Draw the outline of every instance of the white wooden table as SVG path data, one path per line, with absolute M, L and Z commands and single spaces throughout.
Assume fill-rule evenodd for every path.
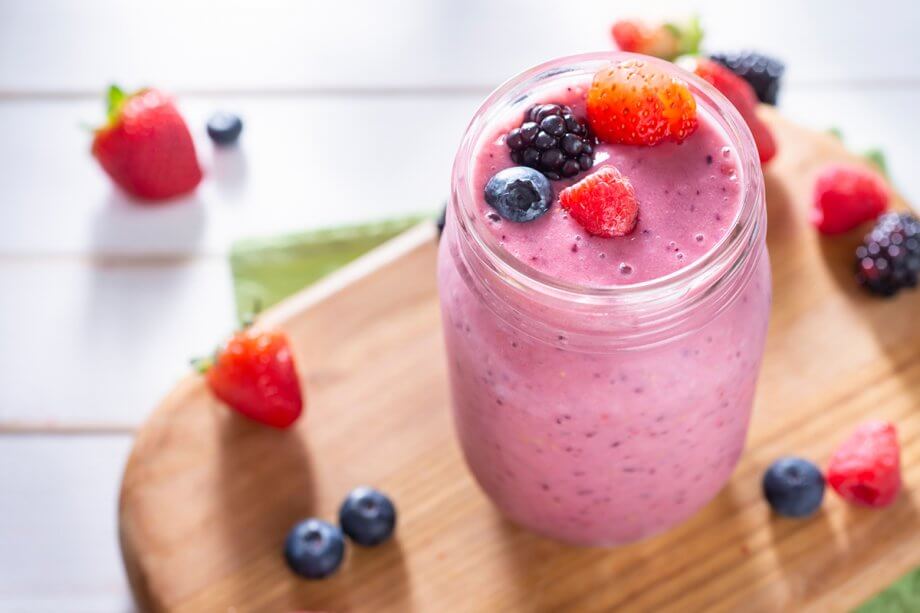
M 0 0 L 0 595 L 0 611 L 126 611 L 132 608 L 116 544 L 115 505 L 120 474 L 135 428 L 186 367 L 188 357 L 209 350 L 234 325 L 231 284 L 225 252 L 233 239 L 435 209 L 447 192 L 452 156 L 466 122 L 486 93 L 519 70 L 553 56 L 610 47 L 608 25 L 616 15 L 681 15 L 697 9 L 705 21 L 709 50 L 757 48 L 785 58 L 789 69 L 780 105 L 789 116 L 817 128 L 839 126 L 855 149 L 879 146 L 887 153 L 895 182 L 912 201 L 920 203 L 920 187 L 914 150 L 920 131 L 920 42 L 920 9 L 910 0 L 843 1 L 679 2 L 432 0 L 309 2 L 304 0 L 218 3 Z M 152 83 L 178 94 L 206 167 L 208 178 L 187 202 L 147 208 L 128 203 L 111 185 L 88 154 L 90 136 L 79 124 L 102 119 L 101 91 L 111 80 L 133 87 Z M 205 117 L 218 108 L 240 113 L 246 125 L 239 150 L 215 152 L 204 134 Z

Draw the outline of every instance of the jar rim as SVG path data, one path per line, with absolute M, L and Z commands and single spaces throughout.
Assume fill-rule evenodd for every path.
M 558 58 L 533 67 L 509 79 L 490 94 L 475 113 L 465 132 L 454 161 L 451 184 L 453 215 L 461 233 L 474 242 L 477 257 L 513 285 L 568 301 L 598 304 L 629 302 L 656 302 L 675 293 L 684 293 L 688 286 L 706 276 L 706 272 L 739 257 L 745 258 L 747 249 L 764 230 L 765 210 L 763 199 L 763 178 L 753 137 L 743 118 L 731 102 L 709 83 L 673 63 L 642 55 L 622 52 L 593 52 Z M 605 64 L 629 59 L 639 60 L 656 65 L 686 82 L 699 106 L 703 106 L 736 147 L 739 158 L 741 206 L 725 234 L 703 255 L 685 266 L 663 276 L 630 284 L 596 286 L 567 282 L 547 274 L 520 260 L 503 247 L 475 213 L 476 196 L 469 168 L 483 132 L 494 118 L 510 104 L 519 103 L 536 83 L 561 75 L 593 74 Z

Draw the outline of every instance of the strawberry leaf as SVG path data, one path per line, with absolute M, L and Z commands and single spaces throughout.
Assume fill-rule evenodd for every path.
M 112 84 L 108 89 L 107 98 L 107 117 L 109 123 L 114 123 L 119 113 L 122 106 L 128 97 L 127 93 L 116 85 Z

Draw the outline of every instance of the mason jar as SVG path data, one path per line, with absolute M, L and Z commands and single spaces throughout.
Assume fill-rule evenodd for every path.
M 616 53 L 596 53 L 558 59 L 524 72 L 498 88 L 476 112 L 462 140 L 453 167 L 451 197 L 439 253 L 438 278 L 455 427 L 467 464 L 486 495 L 510 520 L 549 537 L 576 544 L 610 546 L 645 538 L 682 522 L 711 500 L 727 482 L 743 450 L 764 346 L 771 298 L 770 269 L 765 243 L 766 217 L 763 179 L 753 138 L 736 109 L 710 85 L 670 63 L 655 62 L 686 82 L 698 105 L 724 132 L 736 156 L 741 205 L 723 235 L 706 253 L 670 274 L 640 282 L 601 286 L 581 284 L 546 274 L 510 254 L 487 228 L 472 179 L 476 147 L 491 125 L 534 104 L 546 86 L 560 80 L 589 82 L 597 69 L 628 56 Z

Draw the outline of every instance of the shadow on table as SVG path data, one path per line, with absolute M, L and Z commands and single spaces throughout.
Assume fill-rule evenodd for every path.
M 226 411 L 217 418 L 222 420 L 217 431 L 219 438 L 216 487 L 217 511 L 210 519 L 222 537 L 220 555 L 225 575 L 247 572 L 267 556 L 278 559 L 272 566 L 277 573 L 287 573 L 282 554 L 284 541 L 290 528 L 298 521 L 315 514 L 316 497 L 313 467 L 306 444 L 296 429 L 278 430 L 255 423 Z M 245 581 L 226 582 L 230 590 L 239 590 L 238 594 L 228 594 L 226 601 L 251 602 L 253 595 L 247 591 Z

